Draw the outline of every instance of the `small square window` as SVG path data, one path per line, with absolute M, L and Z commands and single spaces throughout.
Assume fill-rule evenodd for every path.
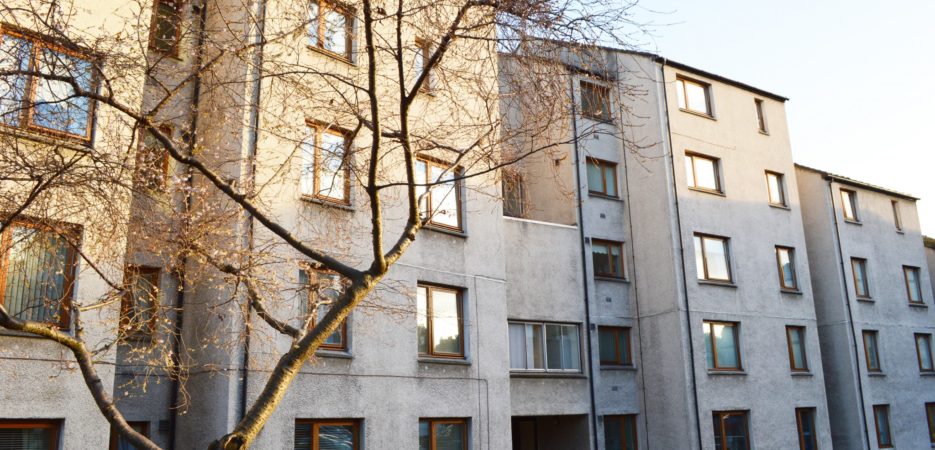
M 920 273 L 920 268 L 909 266 L 903 266 L 903 272 L 907 295 L 909 303 L 918 304 L 924 303 L 923 302 Z
M 786 326 L 787 345 L 789 353 L 789 357 L 790 367 L 792 371 L 804 372 L 809 370 L 807 360 L 805 339 L 806 331 L 805 327 L 799 326 Z
M 882 372 L 879 350 L 878 332 L 874 330 L 864 330 L 862 334 L 865 352 L 866 365 L 868 372 L 872 372 L 877 373 Z
M 891 433 L 889 419 L 889 405 L 874 405 L 873 408 L 875 427 L 877 439 L 878 448 L 893 448 L 893 437 Z
M 588 189 L 590 194 L 602 195 L 612 197 L 618 197 L 617 186 L 617 165 L 618 164 L 593 158 L 587 158 L 587 167 Z
M 632 414 L 624 415 L 605 415 L 603 418 L 605 449 L 610 450 L 638 450 L 637 427 L 636 419 L 638 415 Z
M 764 109 L 764 104 L 763 100 L 759 99 L 755 99 L 755 109 L 757 121 L 758 129 L 761 133 L 768 134 L 766 119 Z
M 845 220 L 856 222 L 859 222 L 859 213 L 857 193 L 856 191 L 841 189 L 840 191 L 844 216 Z
M 707 353 L 707 368 L 711 370 L 720 370 L 737 371 L 742 370 L 740 353 L 739 332 L 739 323 L 731 322 L 718 322 L 704 321 L 704 334 Z
M 598 330 L 599 338 L 599 352 L 601 365 L 632 366 L 633 364 L 631 353 L 630 327 L 599 326 Z
M 703 280 L 727 282 L 731 282 L 730 257 L 729 259 L 728 239 L 709 235 L 695 234 L 694 239 L 696 268 L 698 280 Z
M 779 274 L 780 285 L 783 290 L 798 290 L 797 277 L 795 267 L 795 249 L 790 247 L 776 246 L 776 255 Z
M 352 50 L 354 17 L 353 10 L 345 5 L 334 2 L 312 0 L 309 6 L 309 45 L 322 50 L 347 61 L 352 61 Z
M 593 268 L 595 276 L 618 278 L 624 278 L 623 247 L 622 243 L 593 239 L 591 244 Z
M 933 365 L 932 344 L 932 334 L 918 333 L 914 335 L 916 347 L 918 363 L 921 372 L 935 372 L 935 365 Z
M 610 106 L 610 93 L 608 87 L 585 81 L 580 81 L 581 95 L 581 112 L 583 116 L 597 120 L 606 122 L 611 120 L 612 116 Z
M 678 105 L 680 109 L 711 116 L 710 85 L 697 81 L 679 77 L 676 81 Z
M 295 421 L 294 444 L 294 450 L 357 450 L 361 448 L 360 442 L 361 438 L 361 419 L 318 419 L 310 420 L 300 419 Z
M 784 175 L 776 172 L 767 171 L 766 176 L 768 191 L 768 197 L 770 205 L 780 206 L 784 207 L 788 206 L 786 200 L 785 196 Z
M 420 355 L 433 357 L 456 358 L 464 358 L 463 310 L 461 290 L 421 284 L 417 288 L 417 309 L 418 349 Z
M 720 162 L 718 159 L 691 153 L 687 153 L 685 161 L 688 187 L 692 189 L 700 190 L 719 193 L 723 193 L 720 180 Z
M 750 442 L 748 426 L 748 411 L 713 411 L 713 417 L 715 444 L 715 450 L 750 450 Z
M 178 50 L 182 29 L 181 0 L 154 0 L 154 8 L 151 26 L 149 48 L 174 57 L 178 55 Z
M 852 266 L 852 270 L 855 292 L 858 298 L 865 299 L 870 299 L 869 282 L 868 277 L 867 260 L 863 258 L 851 258 Z

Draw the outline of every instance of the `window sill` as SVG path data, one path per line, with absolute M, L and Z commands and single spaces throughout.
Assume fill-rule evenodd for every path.
M 701 193 L 709 194 L 722 197 L 726 197 L 726 195 L 723 191 L 719 191 L 710 189 L 696 187 L 688 186 L 688 190 Z
M 935 377 L 935 371 L 927 371 L 923 372 L 920 372 L 920 376 L 925 377 Z
M 898 234 L 905 235 L 905 231 L 900 229 L 897 229 L 896 231 Z
M 708 119 L 715 121 L 717 120 L 715 117 L 707 113 L 702 112 L 688 109 L 684 108 L 679 108 L 680 111 L 690 114 Z
M 468 236 L 465 232 L 453 229 L 450 229 L 442 227 L 429 224 L 427 224 L 422 227 L 422 229 L 449 235 L 458 237 L 463 238 L 467 238 Z
M 337 61 L 344 63 L 351 67 L 356 68 L 357 64 L 351 60 L 348 56 L 342 55 L 323 48 L 311 45 L 305 45 L 308 49 Z
M 875 300 L 871 297 L 859 297 L 859 296 L 855 299 L 859 302 L 861 302 L 871 304 L 875 303 Z
M 872 377 L 884 377 L 887 375 L 883 372 L 869 372 L 868 371 L 867 376 Z
M 570 372 L 566 373 L 558 372 L 547 372 L 543 371 L 539 372 L 533 371 L 510 371 L 510 378 L 559 378 L 582 379 L 587 379 L 587 376 L 579 372 Z
M 582 113 L 581 117 L 597 123 L 610 125 L 614 125 L 614 118 L 612 117 L 606 118 L 593 116 L 588 114 Z
M 637 367 L 631 364 L 629 365 L 600 365 L 600 370 L 617 371 L 633 371 L 633 372 L 637 371 Z
M 306 194 L 301 194 L 301 200 L 305 202 L 315 204 L 326 207 L 354 212 L 355 210 L 353 206 L 349 203 L 340 202 L 336 201 L 331 201 L 310 195 Z
M 604 281 L 618 283 L 623 283 L 628 284 L 629 280 L 625 278 L 621 277 L 617 277 L 605 276 L 595 275 L 594 278 L 595 281 Z
M 759 134 L 766 136 L 768 136 L 770 135 L 768 131 L 762 130 L 758 130 Z
M 328 349 L 321 349 L 315 352 L 316 357 L 334 358 L 341 359 L 353 359 L 353 354 L 348 351 L 344 350 Z
M 5 329 L 0 328 L 0 336 L 13 337 L 32 339 L 48 340 L 48 338 L 30 333 L 13 330 Z M 74 336 L 70 329 L 66 329 L 56 328 L 60 331 L 70 336 Z
M 591 198 L 602 199 L 617 202 L 623 203 L 625 201 L 618 196 L 609 195 L 597 192 L 588 191 L 588 197 Z
M 78 152 L 84 153 L 93 147 L 93 139 L 85 140 L 82 138 L 73 138 L 65 137 L 19 127 L 15 127 L 3 124 L 0 124 L 0 134 L 9 135 L 17 139 L 23 139 L 47 145 L 52 145 L 69 149 Z
M 844 222 L 849 224 L 861 226 L 863 225 L 861 221 L 852 219 L 846 219 L 845 217 Z
M 733 288 L 737 288 L 736 284 L 730 281 L 726 281 L 708 280 L 699 279 L 697 281 L 699 285 L 705 285 L 725 287 Z
M 791 370 L 790 375 L 794 377 L 812 377 L 815 375 L 809 370 L 805 370 L 803 371 L 792 371 Z
M 469 366 L 473 364 L 470 360 L 463 358 L 443 358 L 427 356 L 421 356 L 418 358 L 418 362 L 424 364 L 439 364 L 456 365 Z
M 772 203 L 768 203 L 769 206 L 773 208 L 789 211 L 792 209 L 787 205 L 777 204 Z
M 928 308 L 928 305 L 922 302 L 907 302 L 910 307 L 926 309 Z
M 746 371 L 742 369 L 738 370 L 725 370 L 707 369 L 707 373 L 710 375 L 719 376 L 746 376 L 748 375 Z
M 176 49 L 175 53 L 163 51 L 150 45 L 147 49 L 153 54 L 158 56 L 158 61 L 169 60 L 181 63 L 182 59 L 180 56 L 180 50 L 177 42 Z
M 781 294 L 799 295 L 799 296 L 803 295 L 803 291 L 796 289 L 780 289 Z

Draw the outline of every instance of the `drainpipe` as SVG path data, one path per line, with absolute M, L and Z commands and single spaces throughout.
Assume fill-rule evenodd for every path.
M 573 140 L 573 148 L 575 155 L 575 174 L 577 209 L 579 234 L 581 249 L 585 319 L 586 330 L 585 337 L 587 356 L 587 362 L 589 374 L 588 379 L 589 386 L 592 432 L 594 449 L 598 450 L 598 434 L 594 379 L 591 328 L 591 321 L 589 301 L 589 279 L 587 270 L 583 212 L 582 186 L 580 174 L 580 159 L 578 137 L 576 102 L 574 92 L 574 74 L 569 72 L 570 78 L 571 110 L 572 116 Z
M 869 449 L 870 443 L 870 436 L 866 416 L 865 400 L 864 395 L 860 370 L 859 357 L 859 349 L 852 311 L 850 294 L 847 288 L 846 270 L 845 268 L 843 250 L 841 243 L 839 224 L 836 209 L 834 202 L 834 193 L 831 179 L 826 178 L 828 188 L 831 202 L 831 211 L 834 227 L 834 233 L 836 241 L 842 283 L 844 288 L 845 302 L 848 318 L 848 325 L 850 329 L 854 353 L 855 370 L 860 401 L 860 415 L 865 438 L 864 444 L 864 448 Z

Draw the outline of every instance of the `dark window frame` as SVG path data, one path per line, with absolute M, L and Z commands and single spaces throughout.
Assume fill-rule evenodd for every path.
M 702 332 L 707 331 L 711 341 L 712 359 L 713 367 L 706 367 L 710 371 L 715 371 L 736 372 L 744 370 L 742 358 L 740 334 L 740 322 L 721 321 L 713 320 L 704 320 L 703 323 L 704 328 Z M 734 337 L 735 349 L 735 355 L 737 363 L 736 367 L 721 366 L 718 356 L 717 345 L 717 340 L 713 330 L 713 325 L 720 325 L 729 326 Z
M 428 93 L 432 93 L 435 89 L 435 71 L 424 66 L 428 63 L 431 56 L 432 48 L 432 43 L 428 40 L 418 36 L 415 40 L 416 52 L 416 57 L 422 60 L 422 72 L 428 72 L 419 89 L 423 92 Z M 422 73 L 417 73 L 416 77 L 422 76 Z
M 818 449 L 817 430 L 816 417 L 817 413 L 817 409 L 813 407 L 795 408 L 797 429 L 799 441 L 799 446 L 800 450 L 806 450 L 807 448 Z M 811 441 L 809 446 L 804 434 L 803 423 L 807 420 L 810 422 L 812 431 Z
M 935 444 L 935 402 L 930 402 L 925 404 L 926 413 L 931 444 Z
M 593 268 L 595 277 L 602 277 L 620 279 L 626 279 L 626 267 L 625 260 L 624 243 L 620 242 L 600 239 L 591 239 L 591 245 L 592 263 L 595 267 Z M 597 246 L 606 246 L 608 251 L 607 255 L 608 261 L 608 265 L 612 267 L 614 266 L 612 252 L 613 248 L 617 248 L 619 252 L 620 268 L 620 273 L 610 273 L 598 272 L 596 267 L 593 263 L 593 259 L 595 258 L 594 247 Z M 613 270 L 617 270 L 615 266 Z
M 588 185 L 588 194 L 612 198 L 619 198 L 619 187 L 617 169 L 617 163 L 596 158 L 588 157 L 586 160 L 586 165 L 593 165 L 599 169 L 601 174 L 601 180 L 602 190 L 592 190 L 589 181 Z M 608 171 L 612 176 L 612 180 L 608 181 L 607 177 Z M 613 186 L 613 194 L 610 193 L 609 186 Z
M 864 347 L 865 364 L 868 372 L 873 373 L 883 373 L 880 348 L 879 333 L 877 330 L 862 330 L 862 339 Z M 870 355 L 870 349 L 868 345 L 868 338 L 871 338 L 873 342 L 873 351 L 876 363 L 875 367 L 872 365 Z
M 48 429 L 50 434 L 49 445 L 48 450 L 59 450 L 62 433 L 62 421 L 53 419 L 0 419 L 0 429 Z
M 579 85 L 581 101 L 581 116 L 600 122 L 611 122 L 614 115 L 611 108 L 611 104 L 610 87 L 604 85 L 596 82 L 585 80 L 580 80 Z M 600 111 L 594 111 L 595 104 L 594 99 L 600 107 Z
M 904 282 L 909 303 L 915 305 L 924 304 L 924 300 L 922 287 L 921 270 L 920 268 L 915 266 L 903 265 L 902 268 Z M 909 276 L 910 272 L 914 273 L 916 284 L 915 294 L 918 296 L 917 300 L 913 300 L 913 292 L 910 286 Z
M 935 373 L 935 356 L 932 352 L 932 333 L 914 333 L 914 344 L 916 349 L 918 366 L 921 373 Z M 923 355 L 922 350 L 919 345 L 919 339 L 922 338 L 926 340 L 928 345 L 928 360 L 930 367 L 926 369 L 923 366 Z
M 786 246 L 775 246 L 775 252 L 778 272 L 781 289 L 791 291 L 799 291 L 799 282 L 796 267 L 795 248 Z M 792 278 L 792 286 L 785 285 L 785 271 L 783 267 L 781 256 L 782 252 L 786 252 L 789 258 L 789 262 Z
M 786 332 L 787 347 L 790 367 L 790 370 L 794 372 L 807 372 L 810 370 L 808 362 L 808 355 L 806 341 L 806 326 L 790 325 L 785 326 Z M 795 331 L 799 332 L 800 343 L 801 347 L 800 349 L 804 366 L 802 367 L 798 367 L 795 362 L 792 334 Z
M 436 425 L 453 424 L 458 424 L 463 426 L 462 443 L 463 441 L 463 450 L 467 450 L 471 447 L 469 442 L 470 434 L 470 420 L 466 418 L 420 418 L 419 423 L 429 423 L 430 441 L 430 450 L 437 450 L 436 431 Z
M 687 77 L 680 75 L 676 75 L 676 86 L 677 92 L 682 94 L 676 96 L 678 107 L 680 111 L 688 112 L 705 116 L 710 118 L 714 117 L 713 112 L 712 87 L 710 83 Z M 702 88 L 704 92 L 705 102 L 704 110 L 696 109 L 690 104 L 686 84 L 691 84 Z M 684 106 L 682 103 L 681 99 L 684 99 Z
M 605 429 L 605 450 L 639 450 L 639 436 L 637 423 L 638 414 L 611 414 L 602 416 Z M 627 428 L 632 432 L 634 446 L 628 448 L 626 440 L 623 438 L 621 444 L 624 446 L 619 449 L 612 449 L 606 446 L 606 437 L 607 433 L 606 429 L 609 423 L 614 423 L 614 422 L 618 423 L 620 428 L 621 438 L 625 437 Z
M 858 195 L 857 191 L 851 189 L 839 188 L 842 205 L 842 215 L 844 216 L 844 220 L 852 222 L 860 222 L 860 213 Z M 850 215 L 848 212 L 850 209 Z
M 321 426 L 350 426 L 352 430 L 354 438 L 353 446 L 354 450 L 359 450 L 361 447 L 361 439 L 362 419 L 295 419 L 295 426 L 302 425 L 311 425 L 311 446 L 308 450 L 320 450 L 319 431 Z
M 870 291 L 869 270 L 869 264 L 867 258 L 852 257 L 851 262 L 853 285 L 856 297 L 860 299 L 868 300 L 872 298 Z M 863 276 L 863 282 L 858 284 L 857 270 L 858 265 L 862 268 Z
M 417 283 L 417 289 L 426 288 L 426 320 L 427 348 L 425 352 L 419 350 L 419 357 L 454 359 L 466 359 L 466 338 L 464 330 L 464 324 L 465 320 L 464 311 L 464 300 L 463 293 L 465 289 L 422 282 Z M 454 353 L 436 352 L 433 348 L 434 339 L 433 308 L 432 293 L 435 291 L 443 291 L 455 293 L 458 310 L 458 331 L 460 349 L 458 353 Z
M 158 319 L 158 311 L 160 291 L 161 270 L 159 267 L 142 265 L 127 265 L 125 272 L 127 283 L 126 290 L 121 298 L 121 327 L 129 336 L 144 337 L 151 336 L 155 331 Z M 144 277 L 156 289 L 153 293 L 152 304 L 149 308 L 151 316 L 145 321 L 139 321 L 140 312 L 136 311 L 136 303 L 133 298 L 133 286 L 128 283 L 135 280 L 131 277 Z
M 464 210 L 462 194 L 463 184 L 463 169 L 459 166 L 455 167 L 434 158 L 423 155 L 415 157 L 415 164 L 425 164 L 425 180 L 416 180 L 416 184 L 424 184 L 425 193 L 423 199 L 424 204 L 420 201 L 419 210 L 427 226 L 453 231 L 459 233 L 464 231 Z M 457 222 L 457 227 L 434 220 L 434 211 L 432 208 L 432 189 L 446 184 L 440 180 L 437 181 L 432 179 L 431 171 L 432 167 L 437 167 L 452 175 L 453 190 L 455 195 Z
M 350 167 L 351 140 L 348 131 L 343 129 L 312 120 L 306 120 L 306 126 L 313 134 L 312 144 L 314 151 L 312 166 L 313 185 L 311 193 L 301 192 L 302 196 L 309 197 L 328 203 L 344 205 L 350 205 L 351 178 Z M 343 141 L 343 148 L 342 163 L 340 169 L 344 176 L 343 196 L 337 197 L 322 193 L 321 183 L 322 155 L 322 138 L 324 134 L 340 137 Z M 303 164 L 303 172 L 305 168 Z M 305 176 L 304 172 L 301 176 Z
M 765 113 L 764 106 L 764 100 L 755 97 L 754 101 L 758 127 L 758 131 L 763 134 L 769 134 Z
M 155 51 L 177 59 L 179 56 L 179 50 L 181 41 L 182 25 L 182 5 L 184 0 L 154 0 L 151 22 L 148 49 Z M 175 31 L 175 35 L 171 41 L 171 45 L 169 49 L 160 46 L 160 41 L 166 41 L 155 35 L 158 29 L 157 22 L 166 18 L 160 15 L 160 5 L 168 5 L 173 11 L 168 19 L 174 25 Z
M 149 421 L 127 421 L 127 423 L 132 429 L 134 425 L 141 426 L 140 429 L 133 428 L 145 437 L 150 439 L 150 425 Z M 110 433 L 109 448 L 111 450 L 119 450 L 119 442 L 122 436 L 118 433 L 114 427 L 111 427 Z
M 503 215 L 509 217 L 524 218 L 526 214 L 525 178 L 523 174 L 516 171 L 504 169 L 501 173 L 501 188 Z
M 877 405 L 873 405 L 873 414 L 878 448 L 894 448 L 892 430 L 890 424 L 889 404 L 879 404 Z M 884 424 L 886 430 L 885 434 L 889 440 L 888 442 L 882 442 L 881 425 L 879 421 L 879 413 L 882 412 L 885 418 L 885 422 Z
M 721 438 L 721 447 L 715 450 L 729 450 L 726 431 L 725 419 L 733 415 L 741 416 L 743 419 L 745 442 L 745 449 L 750 450 L 751 446 L 751 439 L 749 423 L 749 411 L 743 410 L 732 410 L 728 411 L 712 411 L 715 428 L 715 436 L 716 438 L 719 434 Z
M 632 344 L 631 327 L 617 326 L 598 326 L 598 333 L 604 332 L 613 333 L 615 346 L 614 350 L 615 360 L 608 360 L 600 359 L 599 363 L 603 366 L 623 366 L 630 367 L 634 366 L 632 351 Z M 625 353 L 621 353 L 621 350 L 625 350 Z
M 349 5 L 339 1 L 329 0 L 311 0 L 309 4 L 314 3 L 318 5 L 318 15 L 315 20 L 316 35 L 314 44 L 309 44 L 308 47 L 314 50 L 343 61 L 353 64 L 353 57 L 354 51 L 353 46 L 355 38 L 354 34 L 355 14 L 355 9 Z M 327 10 L 335 12 L 344 17 L 345 23 L 345 51 L 343 54 L 324 47 L 325 21 L 323 12 Z M 311 36 L 311 23 L 306 34 Z
M 895 227 L 897 232 L 903 232 L 903 226 L 900 207 L 900 204 L 898 200 L 891 200 L 891 205 Z
M 773 206 L 785 207 L 789 207 L 786 195 L 785 180 L 785 174 L 768 170 L 766 172 L 765 170 L 768 196 L 768 203 Z M 772 200 L 772 187 L 770 184 L 770 176 L 776 177 L 777 181 L 778 195 L 781 200 L 777 203 Z
M 721 159 L 696 152 L 686 151 L 684 156 L 691 160 L 691 179 L 686 181 L 688 189 L 703 192 L 724 195 L 724 189 L 721 177 L 722 170 L 721 163 Z M 714 171 L 713 176 L 716 187 L 713 189 L 709 187 L 699 186 L 698 181 L 698 171 L 696 163 L 696 159 L 704 159 L 712 162 L 712 166 Z
M 724 283 L 733 283 L 733 271 L 731 265 L 731 259 L 730 238 L 716 235 L 701 233 L 696 233 L 692 236 L 700 239 L 701 247 L 695 251 L 701 250 L 704 278 L 699 280 L 702 281 Z M 725 265 L 729 276 L 725 279 L 719 278 L 712 278 L 708 269 L 708 260 L 707 247 L 705 241 L 709 239 L 722 241 L 724 243 L 725 257 Z
M 160 143 L 156 142 L 157 147 L 151 147 L 146 144 L 146 134 L 152 134 L 146 129 L 140 131 L 144 134 L 140 140 L 139 150 L 137 154 L 135 176 L 137 185 L 142 187 L 150 191 L 161 191 L 165 190 L 169 176 L 169 165 L 171 157 L 167 149 Z M 157 126 L 159 132 L 166 135 L 171 138 L 173 135 L 173 127 L 168 124 L 162 124 Z

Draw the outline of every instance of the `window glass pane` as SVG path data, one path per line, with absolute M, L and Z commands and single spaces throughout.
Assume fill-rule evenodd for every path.
M 854 260 L 853 266 L 854 266 L 855 287 L 856 293 L 859 296 L 865 297 L 869 295 L 866 274 L 866 262 L 862 260 Z
M 344 325 L 342 324 L 339 328 L 324 341 L 324 345 L 339 346 L 343 345 L 342 329 Z M 327 315 L 330 310 L 330 304 L 320 304 L 318 307 L 318 311 L 315 322 L 316 324 L 320 322 Z
M 696 187 L 713 190 L 719 190 L 717 175 L 716 161 L 711 159 L 699 157 L 693 157 L 696 181 Z
M 797 328 L 790 328 L 789 330 L 790 350 L 794 369 L 804 369 L 807 367 L 805 359 L 804 344 L 804 337 L 801 329 Z
M 919 270 L 914 268 L 906 268 L 905 270 L 908 293 L 910 301 L 917 302 L 922 302 L 919 278 Z
M 610 264 L 610 259 L 608 253 L 609 249 L 607 244 L 599 243 L 594 243 L 592 240 L 592 255 L 594 270 L 595 274 L 608 274 L 613 273 Z
M 429 352 L 428 333 L 427 310 L 427 288 L 420 286 L 417 289 L 417 323 L 418 349 L 420 353 L 425 354 Z
M 464 450 L 465 446 L 465 424 L 461 423 L 439 423 L 435 425 L 435 450 Z
M 755 104 L 756 114 L 758 125 L 759 130 L 765 132 L 766 128 L 765 119 L 763 109 L 763 104 L 761 100 L 755 100 Z
M 916 339 L 919 356 L 920 370 L 933 370 L 933 364 L 931 346 L 931 335 L 917 335 Z
M 302 165 L 300 179 L 301 193 L 307 195 L 315 195 L 314 187 L 315 169 L 315 154 L 316 152 L 315 143 L 317 131 L 313 128 L 308 128 L 309 136 L 301 143 Z
M 618 334 L 616 329 L 601 327 L 599 330 L 599 353 L 601 362 L 614 363 L 618 363 L 616 344 Z
M 349 425 L 320 425 L 318 428 L 318 441 L 320 450 L 355 450 L 355 435 L 353 426 Z
M 527 358 L 526 349 L 526 328 L 524 324 L 518 323 L 509 323 L 510 365 L 511 369 L 527 369 L 526 358 Z
M 687 108 L 687 104 L 685 96 L 685 84 L 684 80 L 676 80 L 676 87 L 678 103 L 679 108 L 683 108 L 683 109 Z
M 162 0 L 164 1 L 157 1 L 155 13 L 152 44 L 155 49 L 165 52 L 174 52 L 175 50 L 180 23 L 180 19 L 176 4 L 172 1 Z
M 63 80 L 40 79 L 36 82 L 32 120 L 32 124 L 45 128 L 85 137 L 88 131 L 90 108 L 90 101 L 84 97 L 76 97 L 76 93 L 71 83 Z M 90 62 L 49 48 L 43 48 L 40 53 L 40 71 L 47 75 L 72 78 L 81 90 L 87 92 L 91 90 L 92 82 L 92 66 Z
M 611 264 L 613 269 L 612 273 L 616 276 L 621 277 L 623 276 L 623 262 L 621 253 L 622 247 L 619 245 L 612 245 L 610 248 L 611 260 Z
M 337 54 L 344 55 L 348 53 L 347 42 L 347 19 L 345 15 L 340 12 L 326 8 L 323 12 L 323 38 L 322 47 Z
M 424 161 L 416 160 L 414 167 L 414 174 L 416 183 L 422 184 L 426 184 L 430 182 L 427 173 L 427 163 Z M 429 213 L 427 196 L 423 197 L 426 192 L 427 188 L 426 186 L 416 186 L 415 189 L 417 198 L 421 198 L 420 203 L 420 211 L 424 218 Z
M 345 154 L 345 137 L 343 136 L 326 132 L 320 132 L 320 164 L 318 168 L 318 173 L 320 177 L 318 195 L 341 200 L 346 199 L 346 168 L 344 160 Z
M 856 201 L 855 194 L 850 191 L 841 190 L 842 201 L 842 205 L 844 210 L 844 214 L 845 218 L 855 220 L 856 218 Z
M 603 167 L 604 177 L 606 181 L 606 194 L 612 196 L 617 196 L 616 175 L 616 167 L 612 165 L 607 165 Z
M 534 324 L 526 324 L 526 330 L 527 368 L 544 369 L 545 367 L 543 343 L 543 334 L 542 325 Z
M 698 236 L 694 236 L 695 258 L 697 279 L 705 279 L 706 277 L 704 263 L 704 253 L 702 241 L 702 238 Z
M 458 205 L 456 188 L 456 184 L 454 180 L 455 174 L 450 170 L 443 174 L 444 168 L 436 166 L 431 166 L 431 177 L 434 182 L 442 182 L 431 188 L 431 201 L 432 215 L 431 222 L 457 228 L 460 226 L 458 210 Z
M 736 331 L 735 327 L 722 324 L 714 324 L 712 325 L 717 354 L 717 362 L 719 368 L 739 368 L 738 351 L 735 335 Z
M 783 205 L 784 203 L 782 188 L 781 178 L 777 174 L 769 173 L 767 175 L 768 182 L 769 198 L 770 203 L 778 205 Z
M 792 253 L 791 249 L 777 248 L 782 280 L 782 286 L 786 288 L 796 288 L 796 282 L 794 272 Z
M 725 280 L 729 280 L 730 276 L 727 257 L 726 241 L 721 239 L 711 238 L 704 238 L 705 259 L 707 263 L 708 279 Z
M 14 126 L 19 125 L 23 106 L 23 99 L 25 92 L 27 78 L 25 74 L 0 77 L 0 122 Z M 32 49 L 32 43 L 28 41 L 8 35 L 2 35 L 0 42 L 0 71 L 28 71 Z
M 318 20 L 319 16 L 319 6 L 317 1 L 312 1 L 309 5 L 309 23 L 308 27 L 309 45 L 314 46 L 318 46 L 319 42 L 318 36 L 319 24 Z
M 601 168 L 598 163 L 592 160 L 588 160 L 587 165 L 587 169 L 588 189 L 592 192 L 604 192 L 604 185 Z
M 881 445 L 891 445 L 892 443 L 888 420 L 888 408 L 881 406 L 876 406 L 874 410 L 876 421 L 878 437 L 878 440 Z
M 814 411 L 810 410 L 799 410 L 800 417 L 800 421 L 802 440 L 804 444 L 803 450 L 818 450 L 816 445 L 817 439 L 814 420 Z
M 312 424 L 308 423 L 298 423 L 295 425 L 294 450 L 310 450 L 312 447 Z
M 419 450 L 432 450 L 430 428 L 431 424 L 427 421 L 419 421 Z
M 875 332 L 867 332 L 864 336 L 868 369 L 875 370 L 879 370 L 880 368 L 879 358 L 877 344 L 877 337 Z
M 47 428 L 0 428 L 0 449 L 21 450 L 47 450 L 51 448 L 52 431 Z
M 128 422 L 128 424 L 133 430 L 138 432 L 144 436 L 148 437 L 148 424 L 145 422 Z M 117 450 L 136 450 L 136 447 L 129 442 L 126 438 L 121 435 L 117 437 Z M 1 442 L 0 444 L 0 449 L 4 449 Z M 114 433 L 113 429 L 111 433 Z M 46 450 L 45 448 L 42 450 Z
M 623 448 L 623 432 L 621 424 L 620 416 L 605 416 L 604 421 L 604 432 L 605 450 L 617 450 Z
M 545 327 L 546 329 L 546 341 L 547 363 L 548 369 L 562 369 L 562 354 L 561 347 L 562 333 L 560 325 L 547 324 Z
M 926 405 L 926 412 L 928 421 L 928 425 L 931 443 L 935 444 L 935 403 L 930 403 Z
M 704 323 L 704 332 L 706 351 L 706 356 L 707 368 L 711 369 L 716 367 L 714 359 L 714 350 L 711 332 L 712 324 L 708 323 Z
M 726 448 L 730 450 L 748 450 L 747 442 L 746 417 L 740 414 L 731 414 L 724 418 L 724 430 L 727 443 Z
M 623 417 L 624 442 L 623 450 L 637 450 L 638 446 L 637 440 L 636 423 L 636 417 L 633 415 L 628 415 Z
M 685 82 L 685 93 L 687 101 L 688 109 L 709 114 L 707 100 L 707 87 L 695 83 Z
M 689 187 L 695 187 L 695 181 L 694 166 L 693 162 L 694 158 L 688 154 L 685 158 L 685 167 L 686 171 L 687 183 Z
M 9 251 L 6 284 L 4 298 L 4 305 L 13 316 L 20 319 L 52 323 L 59 322 L 62 302 L 67 290 L 67 279 L 73 275 L 73 267 L 66 267 L 70 260 L 70 248 L 65 239 L 54 233 L 16 225 L 11 232 L 11 247 Z
M 432 290 L 432 318 L 433 352 L 438 353 L 461 354 L 460 318 L 458 296 L 456 292 L 444 290 Z
M 566 325 L 562 327 L 562 361 L 563 369 L 570 370 L 580 370 L 580 358 L 578 327 L 574 325 Z
M 130 278 L 128 285 L 130 289 L 130 299 L 127 319 L 132 331 L 148 331 L 147 328 L 154 316 L 157 303 L 159 271 L 147 268 L 136 268 L 130 270 L 128 274 Z

